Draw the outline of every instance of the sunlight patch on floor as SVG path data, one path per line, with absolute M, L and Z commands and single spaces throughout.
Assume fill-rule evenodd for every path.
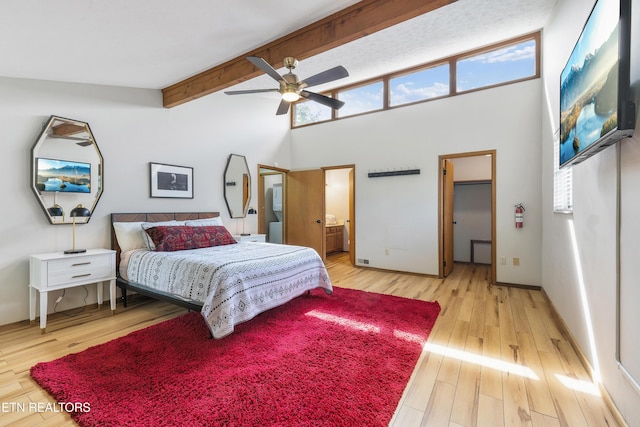
M 565 376 L 566 375 L 555 374 L 555 376 L 564 386 L 568 388 L 576 391 L 590 394 L 596 396 L 601 396 L 599 388 L 595 383 Z
M 366 332 L 373 332 L 378 333 L 380 332 L 380 328 L 374 325 L 357 321 L 339 316 L 337 316 L 316 310 L 313 310 L 306 313 L 307 316 L 315 317 L 316 318 L 353 329 Z
M 498 370 L 510 374 L 512 374 L 536 380 L 540 378 L 528 367 L 488 357 L 459 350 L 430 343 L 425 343 L 425 350 L 433 353 L 457 359 L 463 361 Z
M 569 220 L 568 225 L 569 223 L 570 236 L 572 244 L 576 270 L 583 312 L 584 313 L 585 323 L 589 341 L 589 345 L 592 359 L 592 377 L 596 383 L 601 383 L 601 378 L 599 360 L 596 346 L 595 337 L 589 306 L 581 261 L 577 239 L 573 220 Z
M 425 340 L 422 336 L 415 334 L 395 329 L 393 332 L 394 337 L 405 340 L 406 341 L 416 343 L 420 345 L 421 345 L 425 344 Z

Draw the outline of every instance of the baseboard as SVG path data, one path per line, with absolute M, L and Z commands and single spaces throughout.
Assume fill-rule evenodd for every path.
M 593 371 L 589 361 L 583 352 L 577 341 L 571 333 L 563 319 L 542 287 L 540 287 L 541 292 L 551 308 L 553 319 L 561 330 L 560 331 L 567 339 L 572 348 L 578 357 L 581 363 L 592 379 L 591 374 Z M 605 402 L 606 406 L 610 411 L 617 424 L 624 427 L 629 427 L 629 426 L 613 401 L 608 392 L 601 383 L 598 384 L 601 396 Z
M 540 286 L 531 285 L 517 284 L 502 282 L 498 282 L 493 286 L 500 286 L 517 288 L 540 291 L 542 290 L 542 287 Z
M 361 265 L 357 264 L 352 266 L 355 268 L 360 268 L 358 269 L 377 271 L 385 273 L 396 273 L 423 277 L 437 279 L 439 278 L 438 275 L 429 274 L 425 273 L 410 272 L 397 270 L 387 269 L 377 267 L 373 267 L 366 265 Z

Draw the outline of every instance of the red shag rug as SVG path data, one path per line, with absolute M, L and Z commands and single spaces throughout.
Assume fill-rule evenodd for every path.
M 126 336 L 50 362 L 39 363 L 31 368 L 31 376 L 65 408 L 78 408 L 70 414 L 81 426 L 388 426 L 440 309 L 438 302 L 427 302 L 335 287 L 331 297 L 318 290 L 262 314 L 252 320 L 237 326 L 234 333 L 220 340 L 211 339 L 202 315 L 193 312 L 132 333 Z

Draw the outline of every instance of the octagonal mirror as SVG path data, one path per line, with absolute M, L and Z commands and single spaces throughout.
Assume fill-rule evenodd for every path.
M 224 174 L 224 196 L 229 212 L 231 218 L 245 218 L 248 209 L 251 197 L 251 179 L 245 156 L 230 154 Z
M 103 158 L 88 123 L 56 116 L 52 116 L 44 123 L 42 131 L 32 147 L 31 165 L 32 189 L 47 218 L 51 224 L 87 223 L 91 216 L 71 217 L 71 211 L 80 206 L 88 209 L 91 215 L 103 191 Z

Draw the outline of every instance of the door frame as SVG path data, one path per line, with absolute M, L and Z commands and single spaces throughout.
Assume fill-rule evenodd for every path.
M 444 193 L 444 182 L 442 174 L 442 166 L 444 159 L 451 159 L 469 157 L 474 157 L 491 155 L 492 160 L 491 163 L 491 276 L 488 283 L 496 284 L 496 263 L 497 259 L 496 254 L 496 181 L 496 154 L 496 150 L 486 150 L 481 151 L 450 154 L 443 154 L 438 157 L 438 240 L 439 266 L 439 278 L 444 278 L 444 270 L 443 266 L 444 254 L 443 242 L 444 236 Z

